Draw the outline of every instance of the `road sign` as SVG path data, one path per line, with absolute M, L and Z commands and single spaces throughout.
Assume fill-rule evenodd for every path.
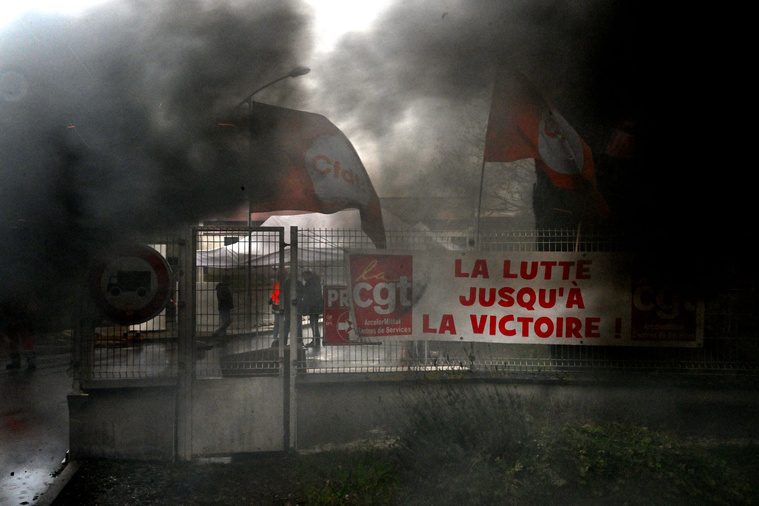
M 170 267 L 164 257 L 154 249 L 146 245 L 130 243 L 118 246 L 103 255 L 92 271 L 90 288 L 95 301 L 106 316 L 115 323 L 131 325 L 145 322 L 159 314 L 165 307 L 170 295 Z

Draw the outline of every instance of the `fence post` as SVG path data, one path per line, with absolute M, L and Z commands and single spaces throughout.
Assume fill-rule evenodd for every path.
M 290 226 L 290 298 L 288 310 L 290 314 L 290 341 L 289 365 L 288 369 L 289 375 L 287 383 L 288 387 L 287 418 L 288 449 L 297 449 L 297 407 L 296 384 L 297 364 L 301 338 L 301 316 L 299 312 L 298 302 L 300 293 L 298 275 L 298 226 Z
M 179 244 L 179 270 L 178 274 L 179 288 L 177 315 L 179 325 L 178 338 L 178 374 L 176 406 L 176 455 L 178 460 L 188 461 L 192 459 L 192 411 L 193 383 L 195 376 L 195 277 L 195 253 L 196 249 L 195 232 L 192 227 L 188 227 L 188 231 Z

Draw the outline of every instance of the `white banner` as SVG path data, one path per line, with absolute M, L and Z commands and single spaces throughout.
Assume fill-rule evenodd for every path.
M 645 273 L 638 273 L 632 255 L 616 253 L 518 252 L 396 252 L 379 254 L 375 250 L 371 252 L 353 251 L 348 254 L 350 300 L 354 321 L 363 340 L 405 339 L 475 341 L 483 342 L 563 345 L 701 346 L 703 340 L 702 305 L 693 294 L 679 294 L 679 288 L 656 282 Z

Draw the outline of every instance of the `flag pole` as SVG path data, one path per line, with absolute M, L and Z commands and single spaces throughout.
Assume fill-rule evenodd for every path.
M 484 158 L 481 166 L 480 181 L 478 199 L 476 211 L 475 222 L 475 243 L 479 248 L 480 221 L 482 201 L 483 186 L 484 180 L 485 160 L 484 162 Z
M 480 180 L 478 198 L 475 220 L 475 245 L 479 248 L 480 234 L 480 224 L 484 179 L 485 163 L 485 153 L 483 153 L 483 159 L 480 174 Z M 492 108 L 493 100 L 496 90 L 496 79 L 494 79 L 493 89 L 491 93 L 491 104 L 488 114 L 488 121 L 486 129 L 486 134 L 485 145 L 487 148 L 487 136 L 492 117 L 493 112 Z

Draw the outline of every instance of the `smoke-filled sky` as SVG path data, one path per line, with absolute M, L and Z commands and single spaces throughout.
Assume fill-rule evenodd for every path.
M 358 151 L 380 196 L 473 194 L 478 184 L 481 152 L 495 70 L 500 64 L 516 68 L 531 78 L 595 151 L 601 148 L 609 129 L 622 119 L 638 121 L 640 152 L 648 157 L 638 177 L 630 178 L 629 194 L 645 192 L 646 198 L 629 197 L 647 220 L 671 212 L 664 220 L 684 220 L 697 197 L 671 197 L 671 157 L 660 144 L 661 115 L 658 106 L 678 87 L 682 39 L 660 39 L 666 22 L 638 2 L 599 0 L 389 0 L 382 2 L 311 0 L 103 0 L 70 14 L 47 10 L 17 14 L 4 6 L 0 20 L 0 199 L 3 279 L 7 290 L 43 279 L 65 277 L 80 267 L 90 245 L 127 233 L 172 227 L 233 209 L 245 200 L 244 189 L 265 177 L 267 167 L 249 167 L 234 163 L 234 154 L 219 153 L 220 141 L 208 128 L 254 89 L 302 64 L 312 69 L 308 75 L 283 81 L 256 95 L 259 101 L 324 114 L 346 133 Z

